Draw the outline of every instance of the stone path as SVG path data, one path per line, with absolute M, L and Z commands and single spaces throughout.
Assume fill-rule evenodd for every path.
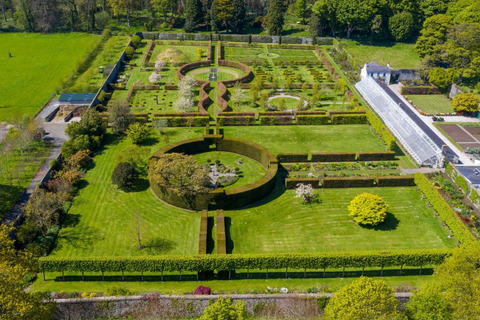
M 211 180 L 212 186 L 215 186 L 218 179 L 218 178 L 222 177 L 231 176 L 235 177 L 237 175 L 234 173 L 229 172 L 227 173 L 221 173 L 217 171 L 217 167 L 215 164 L 211 164 L 210 166 L 211 172 L 210 170 L 209 176 Z

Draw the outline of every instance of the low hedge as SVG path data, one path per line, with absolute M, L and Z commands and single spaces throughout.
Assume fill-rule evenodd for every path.
M 304 162 L 308 162 L 308 154 L 306 153 L 281 153 L 277 155 L 277 158 L 279 162 L 289 163 Z
M 345 177 L 343 178 L 323 178 L 321 183 L 322 183 L 323 188 L 351 188 L 374 187 L 374 177 Z
M 452 254 L 452 250 L 446 249 L 433 249 L 429 250 L 405 250 L 383 251 L 345 252 L 302 254 L 255 254 L 233 255 L 194 255 L 176 256 L 162 255 L 158 256 L 116 257 L 39 257 L 39 269 L 44 272 L 124 272 L 137 272 L 190 271 L 197 272 L 213 270 L 221 271 L 228 270 L 245 269 L 258 270 L 287 268 L 292 269 L 311 269 L 318 270 L 330 268 L 349 268 L 388 267 L 416 267 L 440 265 L 444 260 Z
M 189 126 L 198 127 L 202 127 L 209 123 L 210 119 L 208 116 L 199 116 L 195 117 L 159 117 L 155 119 L 167 119 L 168 125 L 168 127 L 185 127 Z
M 259 120 L 260 125 L 264 126 L 281 125 L 289 125 L 293 124 L 293 121 L 292 116 L 261 116 L 260 115 Z
M 452 173 L 456 173 L 455 172 L 454 168 L 449 162 L 446 167 L 445 172 L 450 176 L 452 176 Z
M 312 153 L 312 156 L 311 161 L 314 162 L 351 162 L 355 161 L 356 157 L 356 153 L 350 152 L 345 152 L 341 153 Z
M 366 114 L 367 120 L 387 146 L 389 150 L 394 150 L 396 147 L 396 141 L 393 135 L 389 130 L 381 121 L 372 111 L 367 111 Z
M 329 124 L 329 117 L 326 115 L 297 115 L 296 120 L 296 124 L 299 125 L 325 125 Z
M 478 205 L 478 201 L 480 200 L 480 197 L 476 189 L 472 188 L 471 190 L 470 197 L 471 201 L 476 205 Z
M 455 177 L 455 182 L 461 189 L 464 193 L 466 195 L 468 195 L 469 191 L 469 187 L 468 183 L 465 178 L 464 179 L 461 175 L 457 175 L 457 177 Z
M 366 111 L 364 110 L 356 111 L 350 110 L 352 111 L 337 111 L 333 110 L 328 112 L 329 114 L 330 119 L 331 119 L 335 116 L 340 115 L 338 116 L 353 115 L 362 115 L 366 114 Z
M 306 115 L 326 115 L 326 111 L 322 110 L 320 111 L 295 111 L 295 117 Z
M 206 254 L 207 254 L 207 246 L 208 226 L 208 214 L 207 210 L 203 210 L 201 214 L 200 228 L 199 241 L 199 255 Z
M 217 243 L 216 244 L 217 254 L 227 254 L 226 241 L 225 219 L 223 210 L 217 210 L 216 223 L 216 232 L 217 230 L 216 239 Z
M 255 125 L 255 116 L 218 116 L 217 119 L 217 123 L 218 123 L 222 126 L 248 126 Z
M 464 244 L 470 243 L 477 240 L 470 232 L 450 206 L 434 186 L 430 180 L 421 173 L 416 172 L 415 175 L 415 183 L 436 211 L 451 230 L 458 241 Z
M 298 184 L 310 185 L 314 188 L 319 188 L 320 184 L 320 180 L 317 178 L 288 178 L 286 179 L 285 180 L 285 187 L 287 190 L 292 189 L 296 189 Z
M 408 176 L 385 176 L 377 177 L 377 187 L 391 187 L 410 186 L 415 186 L 415 182 L 413 174 Z
M 367 124 L 366 114 L 354 114 L 352 115 L 333 115 L 331 118 L 332 124 L 336 125 L 343 124 Z
M 382 161 L 395 160 L 395 152 L 391 151 L 388 151 L 384 152 L 359 152 L 358 155 L 358 161 Z

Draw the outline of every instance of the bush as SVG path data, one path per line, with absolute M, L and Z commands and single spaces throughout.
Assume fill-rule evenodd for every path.
M 355 161 L 356 155 L 356 154 L 352 152 L 350 153 L 344 152 L 346 153 L 312 153 L 312 156 L 311 161 L 314 162 L 351 162 Z
M 142 124 L 142 123 L 137 122 L 132 124 L 128 127 L 128 128 L 126 132 L 128 138 L 131 139 L 134 144 L 141 144 L 145 142 L 149 139 L 151 138 L 151 134 L 152 134 L 151 130 L 146 124 Z
M 134 35 L 131 39 L 132 45 L 137 48 L 140 44 L 141 43 L 141 39 L 138 35 Z
M 115 168 L 113 172 L 111 177 L 112 183 L 117 185 L 120 189 L 131 187 L 136 179 L 138 179 L 138 172 L 132 164 L 124 162 L 120 162 Z
M 126 46 L 125 53 L 126 55 L 130 57 L 132 57 L 135 52 L 135 49 L 133 47 L 129 46 L 127 48 Z
M 459 186 L 466 196 L 467 195 L 468 195 L 469 190 L 469 186 L 468 183 L 462 176 L 458 175 L 455 179 L 455 183 Z
M 375 226 L 381 223 L 385 220 L 387 211 L 389 206 L 380 196 L 369 193 L 364 193 L 355 197 L 351 202 L 348 208 L 350 212 L 349 216 L 353 217 L 353 219 L 356 223 L 364 225 Z
M 281 153 L 277 155 L 277 157 L 278 161 L 286 163 L 306 162 L 308 161 L 308 154 L 306 153 Z
M 213 292 L 212 291 L 210 287 L 206 287 L 202 285 L 200 285 L 194 290 L 193 294 L 198 295 L 209 295 Z
M 122 287 L 117 286 L 113 286 L 111 287 L 107 287 L 107 288 L 104 293 L 104 296 L 128 296 L 132 295 L 132 293 L 129 289 Z

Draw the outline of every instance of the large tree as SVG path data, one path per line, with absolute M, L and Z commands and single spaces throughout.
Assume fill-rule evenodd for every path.
M 68 195 L 58 192 L 48 192 L 43 189 L 37 189 L 31 196 L 27 204 L 24 209 L 24 213 L 27 219 L 34 223 L 43 236 L 45 236 L 50 228 L 58 224 L 60 220 L 60 214 L 63 207 L 63 204 L 68 197 Z
M 267 24 L 268 34 L 277 36 L 281 35 L 283 31 L 284 19 L 285 9 L 286 11 L 285 2 L 282 0 L 271 0 L 268 12 L 267 19 Z
M 399 317 L 398 302 L 394 295 L 394 290 L 383 281 L 375 281 L 365 277 L 360 277 L 359 279 L 344 287 L 337 292 L 333 298 L 331 298 L 325 310 L 325 320 L 343 320 L 347 319 L 352 320 L 379 319 L 396 319 Z
M 245 26 L 246 10 L 245 0 L 233 0 L 233 7 L 232 18 L 230 21 L 230 26 L 232 31 L 236 33 L 241 33 L 244 26 Z
M 335 37 L 337 30 L 339 26 L 338 16 L 339 0 L 335 0 L 331 1 L 327 0 L 320 0 L 316 2 L 313 7 L 311 11 L 318 16 L 320 20 L 325 22 L 330 27 L 333 37 Z
M 127 129 L 135 120 L 134 116 L 130 113 L 130 109 L 129 105 L 125 102 L 116 101 L 113 105 L 110 111 L 109 117 L 109 121 L 113 130 L 114 134 L 120 135 L 124 133 Z
M 187 32 L 193 32 L 196 26 L 200 21 L 202 17 L 202 2 L 199 0 L 186 0 L 185 7 L 185 15 L 186 19 L 185 21 L 184 30 Z
M 337 13 L 338 21 L 346 26 L 347 30 L 347 38 L 350 38 L 352 32 L 360 28 L 364 28 L 372 19 L 375 15 L 377 13 L 378 9 L 374 0 L 339 0 L 338 12 Z
M 307 1 L 305 0 L 298 0 L 295 4 L 295 14 L 298 19 L 303 23 L 305 23 L 305 19 L 307 18 L 308 14 Z
M 216 0 L 216 6 L 217 14 L 216 16 L 217 20 L 221 21 L 223 26 L 224 26 L 226 31 L 228 32 L 228 23 L 233 17 L 233 12 L 234 8 L 232 0 Z
M 478 111 L 480 101 L 479 100 L 473 93 L 460 93 L 462 94 L 457 94 L 454 99 L 453 98 L 451 102 L 453 109 L 457 112 L 474 112 Z
M 401 12 L 389 18 L 389 30 L 391 34 L 395 39 L 397 41 L 404 41 L 410 38 L 412 34 L 415 27 L 414 22 L 413 15 L 409 12 Z
M 414 291 L 413 295 L 405 306 L 405 314 L 408 320 L 453 320 L 452 309 L 444 295 L 438 287 L 438 286 L 425 284 L 420 290 Z
M 434 84 L 443 92 L 445 92 L 449 86 L 450 86 L 458 80 L 458 72 L 453 68 L 448 69 L 442 68 L 433 68 L 429 70 L 429 81 Z
M 167 21 L 167 17 L 168 13 L 172 13 L 175 10 L 176 2 L 175 0 L 151 0 L 151 4 L 153 9 L 157 12 L 162 14 L 165 22 Z
M 417 40 L 414 46 L 415 51 L 422 57 L 429 56 L 433 55 L 436 51 L 436 47 L 444 43 L 447 39 L 447 30 L 452 26 L 452 22 L 451 18 L 442 14 L 438 14 L 440 15 L 435 15 L 425 20 L 423 24 L 423 28 L 421 31 L 421 36 Z

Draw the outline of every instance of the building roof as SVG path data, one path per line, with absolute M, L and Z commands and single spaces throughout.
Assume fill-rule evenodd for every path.
M 377 63 L 373 61 L 369 62 L 371 63 L 366 64 L 366 69 L 367 73 L 390 73 L 391 71 L 390 67 L 388 66 L 381 66 Z
M 59 97 L 59 101 L 62 102 L 82 102 L 89 103 L 94 99 L 95 95 L 95 93 L 64 93 Z
M 477 175 L 475 169 L 480 170 L 480 167 L 478 166 L 457 166 L 456 169 L 467 179 L 473 184 L 476 185 L 480 185 L 480 175 Z

